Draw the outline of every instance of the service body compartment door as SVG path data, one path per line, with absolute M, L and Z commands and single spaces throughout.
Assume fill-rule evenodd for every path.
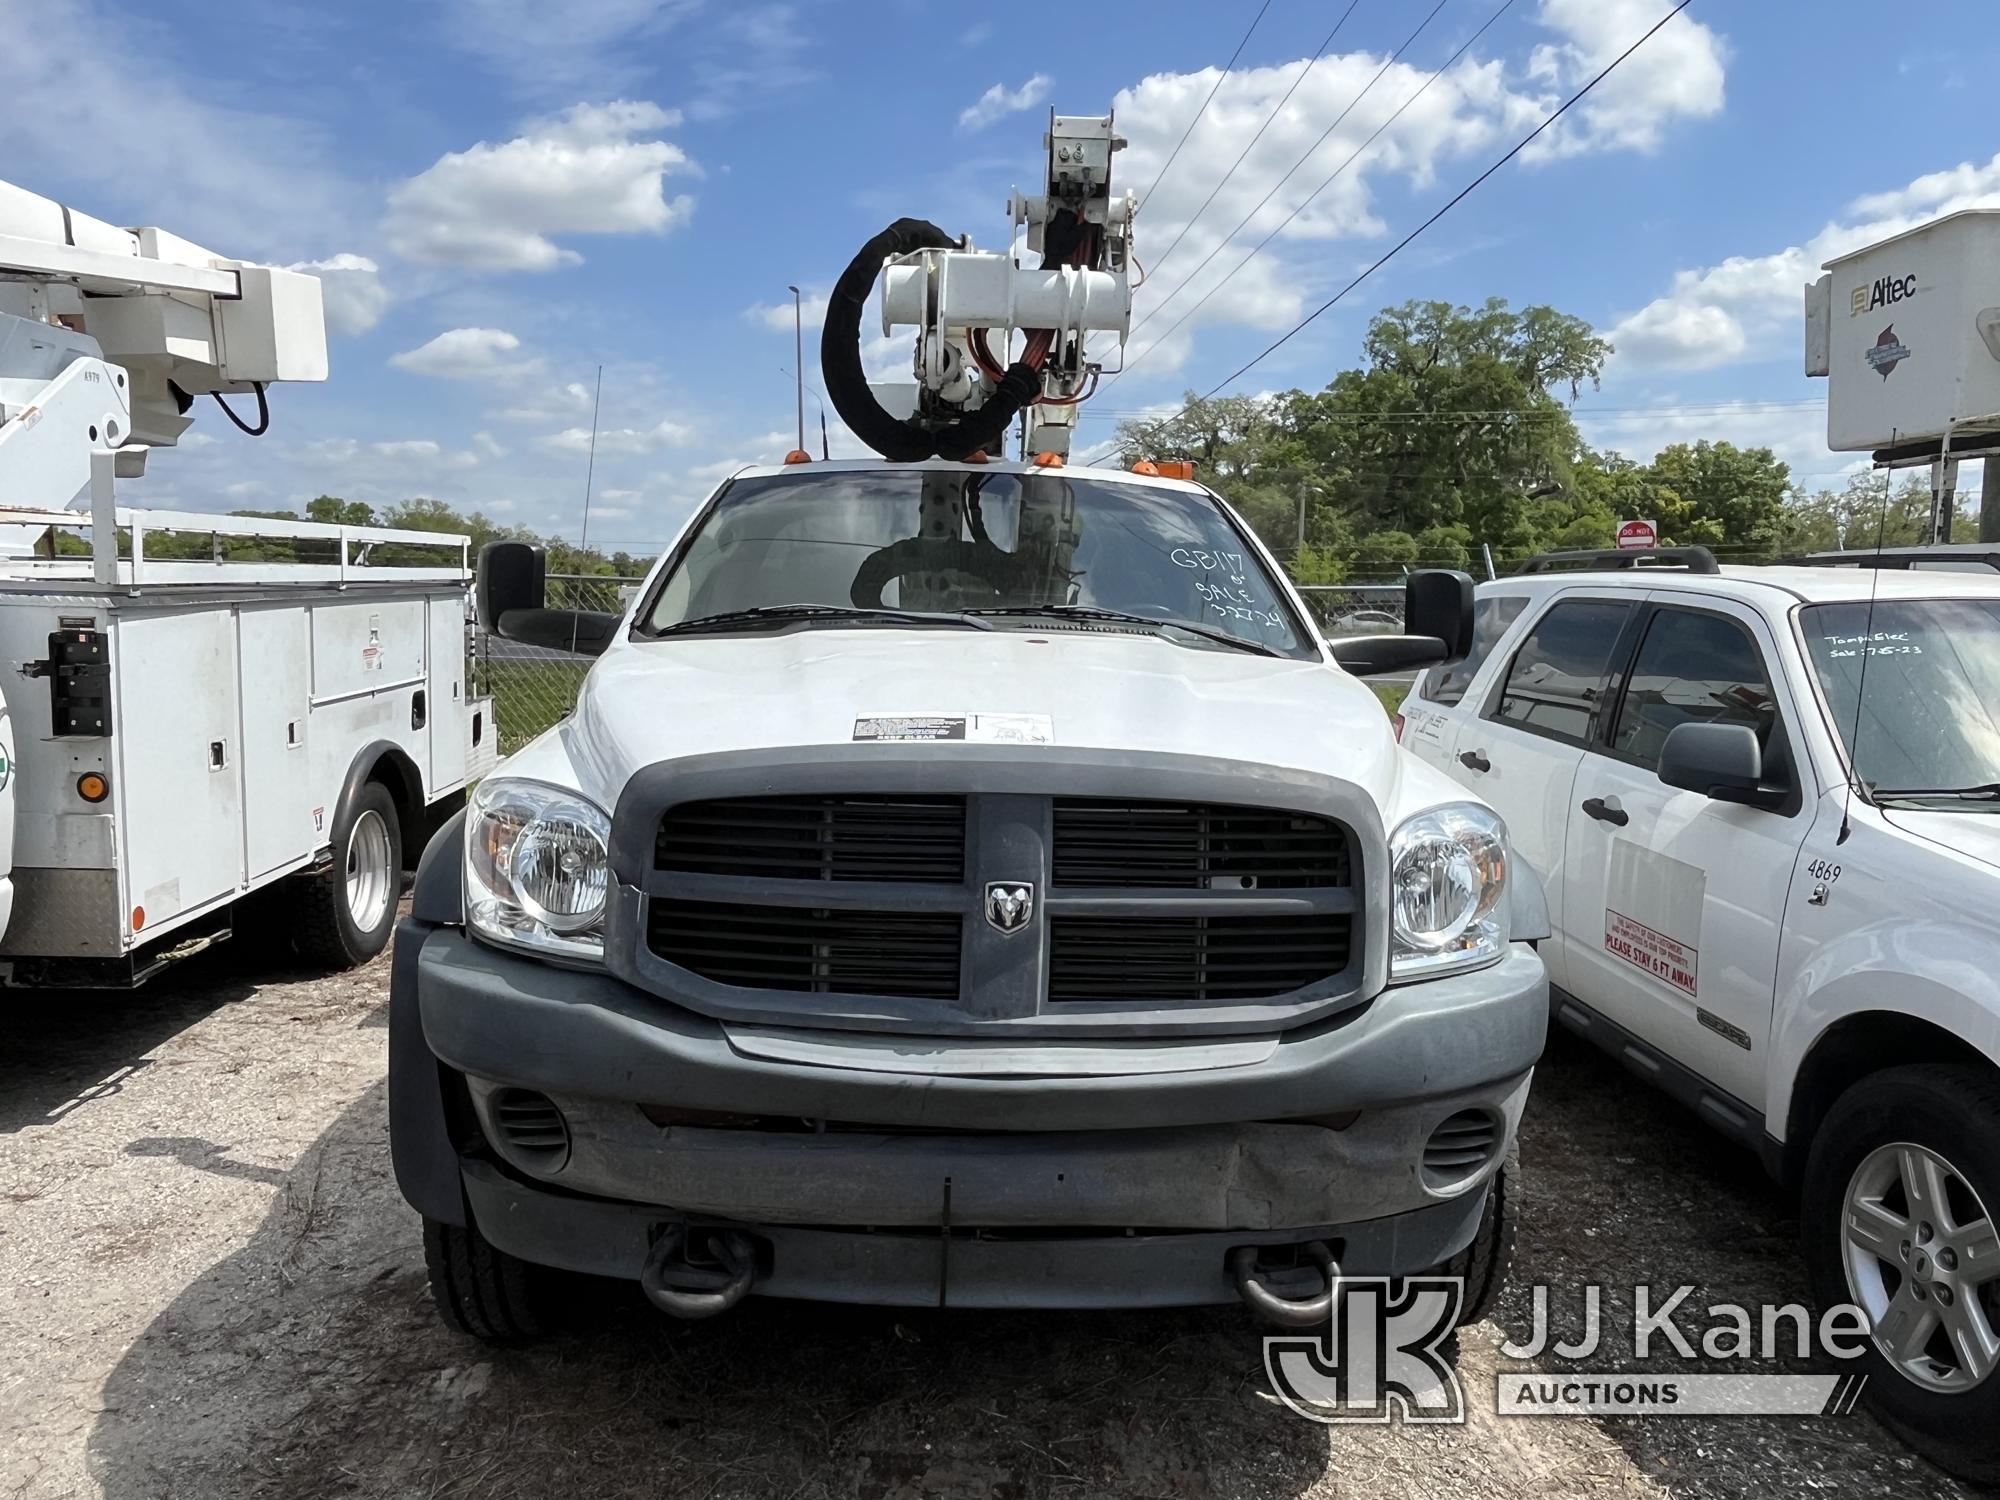
M 427 708 L 430 754 L 429 785 L 432 792 L 457 785 L 466 778 L 470 745 L 470 727 L 465 684 L 466 633 L 463 599 L 434 597 L 427 601 L 429 622 L 427 656 L 428 678 Z
M 247 872 L 252 880 L 306 856 L 326 840 L 327 834 L 316 825 L 307 737 L 310 701 L 310 625 L 305 605 L 246 607 L 239 612 L 239 655 L 242 679 L 242 771 Z
M 362 599 L 318 603 L 311 613 L 313 681 L 312 694 L 315 705 L 403 686 L 421 686 L 424 676 L 424 652 L 426 641 L 426 603 L 422 598 Z
M 119 813 L 127 864 L 126 897 L 146 912 L 138 936 L 183 911 L 235 893 L 244 877 L 236 618 L 231 608 L 211 608 L 186 612 L 125 614 L 117 625 L 112 652 L 119 704 L 114 733 L 119 765 Z

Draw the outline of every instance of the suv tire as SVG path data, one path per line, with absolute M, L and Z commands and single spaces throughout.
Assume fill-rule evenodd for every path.
M 294 941 L 300 954 L 309 961 L 335 971 L 356 967 L 379 955 L 389 942 L 400 896 L 402 864 L 401 831 L 395 804 L 387 788 L 377 781 L 364 784 L 333 831 L 331 865 L 298 883 Z
M 547 1310 L 549 1286 L 554 1273 L 495 1249 L 471 1223 L 461 1227 L 426 1218 L 422 1229 L 430 1292 L 442 1319 L 452 1330 L 494 1345 L 511 1345 L 535 1340 L 551 1330 Z
M 1505 1285 L 1514 1256 L 1521 1173 L 1517 1147 L 1511 1147 L 1499 1170 L 1492 1178 L 1475 1236 L 1466 1248 L 1434 1269 L 1430 1275 L 1463 1279 L 1466 1289 L 1456 1326 L 1463 1328 L 1491 1316 Z
M 1947 1279 L 1963 1267 L 1952 1245 L 1974 1213 L 2000 1211 L 2000 1078 L 1969 1066 L 1917 1065 L 1887 1069 L 1855 1084 L 1836 1100 L 1812 1142 L 1805 1173 L 1801 1220 L 1804 1256 L 1821 1309 L 1858 1301 L 1856 1275 L 1848 1231 L 1850 1196 L 1859 1193 L 1891 1214 L 1907 1214 L 1913 1233 L 1887 1232 L 1878 1285 L 1860 1282 L 1862 1290 L 1887 1299 L 1883 1312 L 1924 1313 L 1943 1322 L 1952 1308 L 2000 1327 L 2000 1282 L 1974 1287 Z M 1866 1400 L 1883 1424 L 1938 1465 L 1963 1478 L 1984 1484 L 2000 1481 L 2000 1367 L 1958 1390 L 1926 1385 L 1871 1337 L 1865 1353 L 1851 1365 L 1867 1373 Z M 1901 1162 L 1940 1163 L 1947 1188 L 1943 1220 L 1934 1224 L 1921 1201 L 1911 1201 L 1899 1184 L 1910 1179 Z M 1941 1364 L 1924 1359 L 1934 1379 L 1948 1379 Z

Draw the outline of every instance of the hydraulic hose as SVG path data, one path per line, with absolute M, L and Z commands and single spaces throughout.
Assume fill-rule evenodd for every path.
M 1009 367 L 993 393 L 979 409 L 936 431 L 891 416 L 876 399 L 867 382 L 861 356 L 860 325 L 864 305 L 885 260 L 927 249 L 955 248 L 960 242 L 926 220 L 900 219 L 866 243 L 839 278 L 832 291 L 822 333 L 821 361 L 826 393 L 837 411 L 860 440 L 892 462 L 915 462 L 934 455 L 957 461 L 978 450 L 995 451 L 1016 414 L 1041 395 L 1039 372 L 1021 361 Z

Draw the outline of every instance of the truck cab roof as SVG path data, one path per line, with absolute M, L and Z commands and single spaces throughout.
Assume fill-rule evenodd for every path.
M 1697 573 L 1676 568 L 1590 569 L 1518 575 L 1480 584 L 1479 593 L 1541 596 L 1567 589 L 1643 591 L 1668 590 L 1734 599 L 1769 613 L 1783 613 L 1796 604 L 1896 598 L 1991 597 L 2000 601 L 2000 574 L 1965 571 L 1883 569 L 1793 565 L 1725 565 L 1717 574 Z

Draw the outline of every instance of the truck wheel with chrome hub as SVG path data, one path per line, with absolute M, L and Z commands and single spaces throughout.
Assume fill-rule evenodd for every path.
M 1807 1169 L 1802 1220 L 1807 1258 L 1822 1307 L 1847 1302 L 1860 1308 L 1874 1333 L 1861 1365 L 1869 1377 L 1868 1400 L 1883 1422 L 1941 1466 L 1980 1483 L 2000 1480 L 2000 1224 L 1988 1209 L 2000 1203 L 2000 1080 L 1971 1067 L 1923 1065 L 1893 1068 L 1860 1081 L 1837 1099 L 1812 1146 Z
M 302 955 L 336 970 L 357 966 L 379 954 L 389 941 L 400 893 L 402 862 L 400 827 L 394 802 L 385 786 L 373 781 L 362 786 L 334 829 L 331 864 L 302 882 L 295 939 Z

